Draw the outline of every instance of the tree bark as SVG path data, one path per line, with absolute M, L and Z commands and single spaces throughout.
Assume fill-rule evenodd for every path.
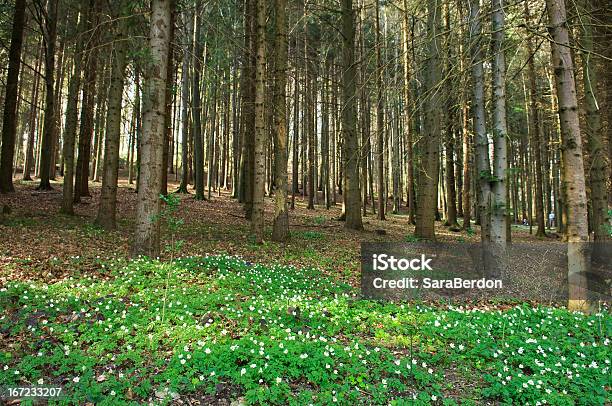
M 2 145 L 0 161 L 0 193 L 14 192 L 14 188 L 12 180 L 13 170 L 13 160 L 14 156 L 17 121 L 17 108 L 19 77 L 25 16 L 26 0 L 16 0 L 13 18 L 13 24 L 11 38 L 11 44 L 9 52 L 9 63 L 6 82 L 2 131 Z
M 264 225 L 264 200 L 265 178 L 265 153 L 266 131 L 264 116 L 265 83 L 266 57 L 266 0 L 256 0 L 256 57 L 255 74 L 256 78 L 255 85 L 255 102 L 254 107 L 255 111 L 254 164 L 254 172 L 252 204 L 251 232 L 255 240 L 258 244 L 263 242 Z
M 475 136 L 476 168 L 478 174 L 479 192 L 478 204 L 479 220 L 481 228 L 481 242 L 489 242 L 491 234 L 490 225 L 490 200 L 491 188 L 490 184 L 491 172 L 489 154 L 489 147 L 486 129 L 486 122 L 484 92 L 484 78 L 482 48 L 482 40 L 480 7 L 479 0 L 472 0 L 470 4 L 470 54 L 472 62 L 472 70 L 471 68 L 473 98 L 472 102 L 473 124 Z
M 116 217 L 117 187 L 119 167 L 119 153 L 122 111 L 122 105 L 127 54 L 127 17 L 123 15 L 116 16 L 118 23 L 114 40 L 114 47 L 110 85 L 108 97 L 108 102 L 106 122 L 106 130 L 104 150 L 104 165 L 100 201 L 97 216 L 95 223 L 107 230 L 112 230 L 116 228 Z M 121 1 L 116 7 L 121 11 L 125 5 Z
M 492 0 L 492 17 L 493 54 L 492 79 L 494 112 L 493 113 L 493 140 L 494 154 L 492 192 L 491 223 L 491 242 L 495 249 L 499 248 L 504 249 L 507 243 L 507 222 L 508 218 L 507 195 L 507 171 L 508 167 L 507 156 L 507 142 L 508 134 L 506 120 L 506 103 L 505 80 L 506 70 L 504 48 L 504 0 Z
M 177 193 L 188 193 L 189 175 L 189 140 L 190 118 L 189 104 L 190 100 L 189 77 L 193 44 L 193 15 L 190 8 L 186 8 L 183 14 L 184 31 L 183 46 L 183 57 L 181 73 L 181 90 L 182 94 L 181 101 L 182 104 L 181 109 L 181 181 Z
M 549 23 L 549 31 L 552 38 L 551 47 L 557 94 L 558 98 L 561 133 L 563 149 L 562 157 L 563 163 L 563 182 L 566 193 L 567 203 L 568 272 L 569 294 L 568 309 L 586 311 L 590 310 L 590 304 L 588 300 L 587 277 L 590 270 L 590 256 L 587 213 L 587 207 L 581 132 L 579 127 L 578 108 L 573 64 L 569 40 L 568 25 L 564 0 L 546 0 Z
M 606 182 L 609 168 L 606 162 L 606 153 L 603 140 L 599 105 L 597 96 L 598 86 L 597 70 L 593 58 L 593 26 L 596 22 L 591 14 L 595 11 L 591 0 L 583 0 L 583 9 L 581 27 L 582 62 L 583 80 L 586 109 L 586 124 L 585 129 L 588 142 L 588 150 L 591 161 L 590 170 L 590 182 L 592 209 L 591 222 L 595 241 L 604 241 L 610 239 L 608 228 L 610 219 L 608 208 Z M 612 88 L 606 90 L 612 93 Z
M 45 81 L 46 89 L 45 102 L 44 125 L 41 146 L 40 175 L 40 183 L 37 190 L 52 190 L 50 183 L 50 165 L 52 157 L 55 125 L 55 101 L 54 84 L 55 54 L 57 31 L 57 22 L 58 0 L 48 0 L 47 5 L 44 32 L 43 36 L 45 43 Z
M 425 86 L 426 90 L 425 103 L 424 138 L 423 156 L 420 168 L 419 181 L 419 197 L 415 233 L 416 237 L 431 240 L 435 239 L 435 217 L 437 210 L 437 204 L 439 172 L 439 155 L 441 108 L 440 90 L 436 88 L 440 83 L 440 40 L 439 42 L 441 13 L 440 0 L 428 0 L 427 41 L 428 41 Z
M 146 70 L 145 87 L 143 94 L 143 126 L 141 146 L 141 160 L 140 179 L 136 207 L 136 226 L 134 239 L 131 251 L 132 256 L 143 255 L 154 258 L 160 255 L 160 234 L 159 221 L 160 205 L 159 192 L 160 188 L 163 156 L 164 123 L 167 67 L 167 60 L 169 51 L 171 15 L 174 4 L 173 0 L 152 0 L 152 6 L 149 42 L 150 50 L 150 60 Z
M 286 0 L 275 0 L 274 5 L 276 13 L 276 25 L 275 48 L 276 52 L 275 71 L 274 111 L 275 139 L 274 145 L 276 190 L 275 199 L 275 211 L 272 235 L 272 240 L 282 242 L 286 241 L 289 235 L 289 226 L 287 202 L 288 183 L 287 178 L 287 151 L 286 84 L 287 54 L 288 50 L 287 37 Z
M 352 0 L 341 0 L 342 14 L 342 63 L 343 67 L 342 84 L 342 99 L 343 165 L 343 170 L 345 178 L 343 194 L 345 203 L 345 228 L 362 231 L 363 227 L 360 204 L 361 198 L 359 175 L 359 152 L 356 125 L 356 110 L 355 106 L 356 86 L 356 70 L 354 58 L 355 48 L 355 20 Z

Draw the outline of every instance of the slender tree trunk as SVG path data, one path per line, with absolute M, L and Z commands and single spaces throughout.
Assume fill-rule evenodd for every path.
M 384 166 L 385 148 L 384 143 L 385 139 L 384 114 L 384 109 L 383 104 L 384 100 L 383 89 L 383 66 L 381 50 L 381 39 L 379 9 L 380 7 L 379 0 L 376 0 L 375 7 L 375 21 L 376 43 L 376 85 L 377 89 L 376 104 L 376 118 L 377 150 L 376 154 L 377 160 L 377 180 L 378 202 L 378 220 L 385 220 L 386 204 L 387 193 L 385 186 L 385 175 Z
M 31 172 L 35 163 L 34 153 L 35 135 L 37 124 L 36 119 L 37 121 L 39 91 L 40 79 L 41 77 L 39 73 L 40 69 L 43 51 L 42 43 L 39 48 L 32 89 L 32 93 L 28 127 L 28 136 L 26 144 L 26 149 L 22 179 L 25 181 L 31 181 Z
M 143 94 L 143 128 L 141 146 L 141 170 L 136 207 L 136 227 L 134 240 L 131 251 L 133 256 L 144 255 L 155 258 L 160 255 L 160 236 L 159 221 L 160 205 L 159 192 L 161 184 L 161 178 L 163 155 L 165 96 L 167 60 L 169 52 L 171 29 L 171 16 L 174 6 L 174 0 L 152 0 L 152 6 L 150 29 L 150 60 L 146 70 L 145 87 Z
M 568 309 L 573 310 L 579 310 L 586 311 L 590 310 L 587 292 L 587 276 L 590 270 L 590 256 L 587 213 L 587 207 L 581 132 L 579 126 L 578 107 L 572 58 L 569 41 L 568 25 L 564 0 L 546 0 L 551 37 L 552 64 L 554 68 L 558 99 L 563 151 L 563 181 L 567 199 L 568 274 L 569 292 Z
M 275 126 L 275 140 L 274 144 L 276 192 L 275 197 L 275 211 L 272 235 L 273 241 L 286 241 L 289 234 L 289 226 L 287 204 L 288 183 L 287 178 L 287 154 L 286 81 L 287 59 L 287 37 L 286 0 L 275 0 L 274 5 L 276 13 L 275 42 L 276 57 L 275 66 L 274 116 Z
M 489 243 L 491 234 L 490 225 L 490 200 L 491 188 L 490 183 L 491 173 L 489 155 L 489 148 L 486 130 L 484 96 L 484 78 L 482 48 L 482 40 L 480 7 L 479 0 L 471 0 L 470 5 L 470 54 L 472 62 L 472 70 L 471 68 L 473 97 L 472 104 L 473 122 L 475 137 L 476 161 L 476 169 L 478 174 L 479 188 L 478 208 L 481 231 L 481 241 Z
M 0 193 L 14 192 L 14 188 L 12 180 L 13 168 L 13 163 L 17 123 L 17 109 L 19 76 L 25 16 L 26 0 L 16 0 L 13 18 L 13 24 L 11 38 L 11 44 L 9 52 L 9 63 L 5 89 L 4 107 L 2 133 L 2 145 L 0 161 Z
M 256 0 L 256 59 L 255 74 L 256 78 L 255 89 L 255 128 L 254 151 L 254 173 L 252 205 L 251 231 L 254 237 L 256 243 L 262 243 L 264 230 L 264 200 L 265 178 L 265 152 L 266 130 L 264 116 L 265 112 L 264 108 L 265 88 L 266 52 L 266 40 L 265 36 L 266 26 L 266 0 Z
M 78 96 L 81 89 L 81 83 L 83 52 L 84 47 L 82 36 L 88 28 L 88 10 L 85 4 L 81 9 L 81 17 L 79 18 L 73 64 L 71 76 L 69 80 L 65 124 L 63 139 L 64 174 L 62 206 L 61 211 L 66 214 L 73 214 L 74 168 L 74 153 L 78 115 Z
M 91 22 L 90 27 L 95 30 L 93 38 L 88 44 L 88 50 L 86 53 L 86 59 L 81 110 L 81 119 L 79 133 L 78 152 L 75 176 L 74 199 L 75 203 L 80 202 L 80 197 L 90 196 L 88 187 L 89 173 L 89 164 L 91 153 L 92 138 L 94 130 L 94 112 L 96 92 L 97 66 L 99 50 L 97 47 L 98 42 L 95 38 L 99 36 L 98 27 L 100 4 L 100 0 L 90 0 L 90 5 L 91 11 L 89 14 Z
M 543 179 L 542 172 L 541 151 L 540 147 L 542 131 L 540 121 L 538 117 L 538 96 L 536 80 L 535 61 L 533 42 L 532 38 L 529 34 L 526 40 L 526 47 L 528 59 L 529 106 L 529 131 L 535 147 L 534 153 L 535 159 L 535 205 L 537 228 L 536 237 L 545 237 L 545 222 L 543 202 Z M 531 21 L 529 10 L 528 0 L 524 1 L 524 14 L 525 20 L 529 25 Z
M 201 33 L 203 22 L 202 2 L 199 0 L 196 7 L 195 39 L 193 69 L 192 74 L 193 78 L 192 87 L 192 99 L 193 103 L 192 108 L 193 124 L 194 155 L 196 200 L 205 200 L 204 191 L 204 156 L 201 117 L 202 107 L 200 89 L 200 73 L 202 69 L 201 61 L 203 52 Z
M 356 110 L 355 106 L 356 86 L 356 70 L 354 58 L 355 48 L 355 20 L 352 0 L 341 0 L 342 14 L 342 35 L 343 39 L 342 54 L 343 63 L 342 88 L 342 107 L 343 157 L 343 169 L 345 180 L 343 193 L 345 204 L 345 228 L 357 230 L 363 230 L 361 211 L 361 197 L 359 175 L 359 152 L 356 125 Z
M 48 0 L 47 5 L 44 32 L 45 46 L 45 77 L 46 91 L 45 102 L 44 125 L 41 146 L 40 183 L 37 190 L 52 190 L 50 183 L 50 167 L 53 150 L 54 133 L 55 125 L 55 103 L 54 82 L 55 54 L 57 30 L 57 22 L 58 0 Z
M 506 120 L 505 76 L 506 72 L 504 49 L 504 0 L 492 0 L 493 60 L 492 74 L 493 100 L 494 109 L 493 116 L 493 142 L 494 152 L 493 173 L 491 219 L 491 241 L 494 245 L 495 249 L 499 248 L 504 249 L 507 243 L 507 224 L 508 218 L 507 209 L 507 172 L 508 168 L 507 155 L 507 142 L 508 134 Z
M 174 72 L 175 68 L 174 61 L 174 57 L 175 49 L 174 45 L 175 29 L 175 14 L 173 10 L 171 17 L 170 30 L 170 46 L 168 54 L 167 67 L 166 90 L 166 100 L 164 129 L 163 158 L 163 167 L 160 191 L 160 194 L 166 196 L 168 193 L 168 177 L 170 156 L 170 145 L 173 141 L 173 127 L 172 116 L 173 96 L 175 84 L 174 81 L 175 76 Z
M 182 106 L 181 117 L 181 182 L 177 192 L 180 193 L 188 193 L 189 175 L 189 140 L 190 118 L 189 110 L 190 92 L 189 85 L 190 83 L 189 76 L 191 61 L 191 57 L 193 46 L 193 15 L 190 8 L 186 8 L 183 14 L 183 21 L 185 26 L 184 30 L 183 47 L 183 57 L 181 75 Z
M 116 216 L 117 186 L 119 170 L 119 154 L 124 82 L 127 56 L 127 18 L 121 14 L 117 16 L 118 24 L 115 35 L 111 78 L 108 99 L 104 153 L 104 170 L 102 182 L 100 201 L 96 220 L 96 224 L 107 230 L 112 230 L 116 228 Z M 122 10 L 125 5 L 120 2 L 117 6 L 118 10 Z
M 440 82 L 440 43 L 439 39 L 441 14 L 440 0 L 428 0 L 428 18 L 427 25 L 428 57 L 426 65 L 426 77 L 425 84 L 426 90 L 425 105 L 424 138 L 423 156 L 419 176 L 419 200 L 417 212 L 415 235 L 419 238 L 435 240 L 435 215 L 437 211 L 436 205 L 438 193 L 439 167 L 439 152 L 441 116 L 441 95 L 438 86 Z
M 410 76 L 410 44 L 412 40 L 410 33 L 410 28 L 408 10 L 408 0 L 403 0 L 404 9 L 403 18 L 403 49 L 404 83 L 404 118 L 405 116 L 404 128 L 406 143 L 406 155 L 407 177 L 406 181 L 408 206 L 408 221 L 411 225 L 416 223 L 415 216 L 416 211 L 415 207 L 414 172 L 413 149 L 413 141 L 411 124 L 412 122 L 412 102 L 410 88 L 411 77 Z
M 591 0 L 582 0 L 584 9 L 583 18 L 580 26 L 582 31 L 581 44 L 583 49 L 582 60 L 583 79 L 586 109 L 586 135 L 588 142 L 588 150 L 591 161 L 590 170 L 590 182 L 592 209 L 591 221 L 595 241 L 610 240 L 608 228 L 610 220 L 608 209 L 606 183 L 609 168 L 606 162 L 606 155 L 602 133 L 599 104 L 597 94 L 598 84 L 597 71 L 593 59 L 593 27 L 595 21 L 592 15 L 594 8 Z M 607 92 L 612 92 L 609 88 Z M 609 128 L 612 123 L 608 123 Z

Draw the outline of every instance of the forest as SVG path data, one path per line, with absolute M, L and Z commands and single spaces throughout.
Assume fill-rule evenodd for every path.
M 350 405 L 606 405 L 612 403 L 612 282 L 612 3 L 603 0 L 5 0 L 0 7 L 0 403 L 68 405 Z M 404 255 L 407 274 L 384 273 Z

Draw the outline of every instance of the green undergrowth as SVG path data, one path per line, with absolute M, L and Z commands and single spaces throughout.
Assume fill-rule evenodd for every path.
M 182 258 L 168 264 L 144 259 L 103 263 L 100 272 L 52 284 L 10 283 L 0 289 L 0 386 L 63 385 L 65 397 L 52 403 L 113 405 L 151 403 L 164 405 L 179 399 L 241 399 L 248 404 L 384 404 L 403 405 L 500 403 L 522 405 L 595 405 L 610 402 L 610 342 L 612 318 L 608 312 L 588 316 L 559 309 L 516 306 L 503 310 L 467 309 L 459 307 L 434 308 L 415 304 L 383 303 L 356 299 L 358 292 L 348 286 L 323 277 L 320 270 L 281 266 L 265 267 L 228 256 Z

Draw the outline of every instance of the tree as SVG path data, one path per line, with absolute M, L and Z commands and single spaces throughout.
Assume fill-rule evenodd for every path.
M 543 202 L 543 187 L 542 170 L 541 149 L 540 147 L 542 134 L 541 124 L 538 115 L 538 98 L 536 77 L 535 64 L 535 55 L 532 37 L 528 36 L 526 42 L 526 48 L 528 59 L 527 65 L 528 69 L 529 97 L 529 131 L 535 148 L 533 152 L 535 156 L 535 202 L 537 229 L 536 236 L 541 237 L 545 237 L 545 222 Z M 524 1 L 524 15 L 526 23 L 530 22 L 530 17 L 528 0 Z
M 202 133 L 201 117 L 202 107 L 200 89 L 200 73 L 202 70 L 202 66 L 201 62 L 202 58 L 203 50 L 201 35 L 201 30 L 203 23 L 202 3 L 199 0 L 196 7 L 196 20 L 194 54 L 192 78 L 192 104 L 193 125 L 194 155 L 196 200 L 205 200 L 204 191 L 204 155 Z
M 272 235 L 274 241 L 284 241 L 288 238 L 289 232 L 287 200 L 288 183 L 287 168 L 287 149 L 286 86 L 287 52 L 288 45 L 287 38 L 286 0 L 275 0 L 274 6 L 276 13 L 275 30 L 275 48 L 276 52 L 275 71 L 274 112 L 275 140 L 274 144 L 276 189 L 275 198 L 275 211 Z
M 174 0 L 152 0 L 149 41 L 150 57 L 147 63 L 143 97 L 143 118 L 142 127 L 140 181 L 138 188 L 136 208 L 136 223 L 134 239 L 131 250 L 132 256 L 145 255 L 151 257 L 159 257 L 160 249 L 159 221 L 160 205 L 159 193 L 161 182 L 161 175 L 163 160 L 164 123 L 167 67 L 167 60 L 169 51 L 171 15 L 174 4 Z
M 588 244 L 589 236 L 587 214 L 587 207 L 581 132 L 579 124 L 578 109 L 573 63 L 569 39 L 568 25 L 564 0 L 546 0 L 547 9 L 551 38 L 551 49 L 557 93 L 562 143 L 563 177 L 563 186 L 566 194 L 567 220 L 566 230 L 568 243 L 568 272 L 569 294 L 568 309 L 588 311 L 590 307 L 587 294 L 587 276 L 590 270 L 590 250 Z
M 120 136 L 122 112 L 122 107 L 127 48 L 127 31 L 128 21 L 122 10 L 127 5 L 121 0 L 116 6 L 120 12 L 115 17 L 118 21 L 114 41 L 113 59 L 110 85 L 108 97 L 108 103 L 106 123 L 106 131 L 104 151 L 104 169 L 99 207 L 96 220 L 96 224 L 108 230 L 116 229 L 116 210 Z
M 383 65 L 381 49 L 381 35 L 379 9 L 380 7 L 379 0 L 375 1 L 375 20 L 376 42 L 376 86 L 377 90 L 376 103 L 376 123 L 377 145 L 377 167 L 378 175 L 377 180 L 378 198 L 378 220 L 385 220 L 386 203 L 387 197 L 387 192 L 385 188 L 385 179 L 384 162 L 385 152 L 384 143 L 385 139 L 384 114 L 383 69 Z
M 16 122 L 18 94 L 18 86 L 25 16 L 26 0 L 16 0 L 13 18 L 13 24 L 11 38 L 11 44 L 9 52 L 9 63 L 5 89 L 4 110 L 2 128 L 2 146 L 0 160 L 0 193 L 14 192 L 14 188 L 12 180 L 12 174 L 17 122 Z
M 439 160 L 441 105 L 441 98 L 439 86 L 440 82 L 440 27 L 441 13 L 440 0 L 428 0 L 427 7 L 428 14 L 427 23 L 427 51 L 425 91 L 424 134 L 424 142 L 422 162 L 420 166 L 419 183 L 419 200 L 417 208 L 417 215 L 415 233 L 416 237 L 431 240 L 435 239 L 435 222 L 436 204 L 438 196 Z
M 341 0 L 342 12 L 342 63 L 343 67 L 342 82 L 342 107 L 343 163 L 345 180 L 344 184 L 345 228 L 356 230 L 363 230 L 360 202 L 361 198 L 359 175 L 359 152 L 356 125 L 356 109 L 355 105 L 356 87 L 356 70 L 354 58 L 355 46 L 355 26 L 353 4 L 352 0 Z
M 256 63 L 255 72 L 256 76 L 255 89 L 255 114 L 254 163 L 254 173 L 252 203 L 251 231 L 257 244 L 263 242 L 264 222 L 264 198 L 265 176 L 265 153 L 266 131 L 264 116 L 265 82 L 264 84 L 266 64 L 266 40 L 265 36 L 266 22 L 266 0 L 256 0 Z
M 475 138 L 476 169 L 478 176 L 479 187 L 478 206 L 479 221 L 481 228 L 481 242 L 490 242 L 490 199 L 491 189 L 490 184 L 491 172 L 489 154 L 489 145 L 486 131 L 484 89 L 484 77 L 482 53 L 482 36 L 480 18 L 480 0 L 471 0 L 470 5 L 470 55 L 472 62 L 471 74 L 472 80 L 472 102 L 473 126 Z
M 78 96 L 81 89 L 82 67 L 84 43 L 83 34 L 88 30 L 89 10 L 86 4 L 83 4 L 78 23 L 72 70 L 70 77 L 68 88 L 68 94 L 65 115 L 65 124 L 63 138 L 64 175 L 62 204 L 61 211 L 66 214 L 73 214 L 74 168 L 74 151 L 78 118 Z
M 590 182 L 592 209 L 591 223 L 595 241 L 604 241 L 609 239 L 609 232 L 606 227 L 610 220 L 608 209 L 606 183 L 608 167 L 605 154 L 598 97 L 598 75 L 594 60 L 593 27 L 595 23 L 593 16 L 595 9 L 591 0 L 582 0 L 582 19 L 580 24 L 581 32 L 583 82 L 586 108 L 586 123 L 585 130 L 588 143 L 588 152 L 591 160 L 590 171 Z M 612 89 L 608 89 L 608 93 L 612 93 Z M 612 145 L 612 140 L 607 141 Z
M 183 13 L 184 30 L 183 47 L 183 57 L 181 73 L 181 89 L 182 93 L 181 104 L 181 163 L 182 167 L 181 172 L 181 182 L 177 192 L 180 193 L 188 193 L 189 173 L 189 130 L 190 126 L 189 103 L 190 99 L 189 76 L 193 44 L 193 16 L 190 8 L 187 8 Z
M 407 0 L 403 0 L 404 11 L 403 14 L 403 62 L 404 84 L 404 119 L 405 117 L 404 129 L 406 142 L 407 180 L 406 178 L 407 187 L 408 213 L 409 217 L 408 220 L 410 224 L 415 224 L 415 211 L 414 174 L 413 151 L 413 140 L 411 128 L 412 114 L 412 104 L 410 88 L 411 77 L 410 76 L 410 47 L 411 40 L 408 8 L 408 4 Z
M 508 134 L 506 120 L 506 103 L 505 80 L 506 71 L 504 49 L 504 0 L 492 0 L 492 37 L 493 60 L 492 71 L 493 103 L 494 107 L 493 118 L 493 143 L 494 151 L 492 193 L 492 204 L 489 209 L 491 213 L 491 243 L 497 248 L 505 249 L 507 241 L 507 171 L 508 167 L 507 156 L 507 142 Z
M 43 31 L 43 36 L 45 44 L 45 87 L 46 91 L 45 100 L 44 127 L 42 137 L 40 168 L 40 182 L 38 188 L 40 190 L 52 190 L 50 182 L 50 176 L 55 124 L 55 115 L 56 111 L 55 104 L 54 81 L 57 28 L 57 22 L 58 0 L 48 0 L 46 8 L 46 12 L 42 13 L 42 5 L 40 12 L 45 15 Z

